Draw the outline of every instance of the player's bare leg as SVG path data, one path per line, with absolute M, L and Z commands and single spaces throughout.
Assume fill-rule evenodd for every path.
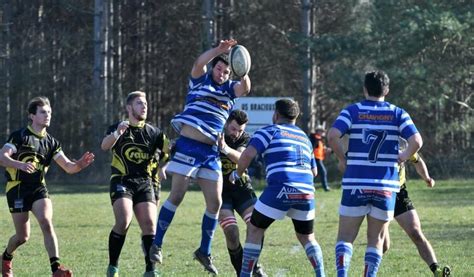
M 13 276 L 12 261 L 15 250 L 29 239 L 31 227 L 30 226 L 29 216 L 29 212 L 24 212 L 20 213 L 11 213 L 15 229 L 15 233 L 9 240 L 6 248 L 2 256 L 2 276 L 8 277 Z
M 47 251 L 50 259 L 51 269 L 53 273 L 53 276 L 72 276 L 72 271 L 66 268 L 60 264 L 59 259 L 59 255 L 58 242 L 56 234 L 52 223 L 53 213 L 53 206 L 51 200 L 48 198 L 44 198 L 35 201 L 32 206 L 32 212 L 36 218 L 42 231 L 44 239 L 44 244 Z

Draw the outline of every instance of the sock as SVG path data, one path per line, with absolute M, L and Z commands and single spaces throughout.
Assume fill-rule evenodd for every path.
M 253 269 L 260 255 L 262 246 L 258 244 L 249 243 L 245 243 L 243 251 L 243 255 L 242 266 L 240 276 L 243 277 L 248 277 L 252 276 Z
M 336 258 L 336 262 L 337 276 L 340 277 L 347 277 L 347 276 L 353 251 L 353 249 L 352 244 L 347 242 L 342 241 L 338 241 L 336 244 L 335 250 Z
M 325 276 L 324 269 L 323 257 L 322 252 L 320 246 L 316 241 L 311 241 L 313 242 L 309 242 L 304 246 L 306 254 L 314 269 L 315 273 L 317 277 L 323 277 Z
M 378 269 L 382 260 L 382 254 L 383 256 L 382 250 L 380 250 L 374 247 L 367 247 L 365 255 L 365 268 L 364 277 L 375 277 L 377 274 Z
M 228 252 L 230 257 L 231 262 L 235 270 L 237 275 L 239 275 L 241 270 L 242 265 L 243 253 L 243 249 L 240 243 L 237 249 L 232 250 L 228 248 Z
M 203 216 L 201 230 L 202 228 L 202 235 L 200 248 L 200 252 L 209 256 L 211 253 L 211 245 L 213 236 L 216 228 L 218 224 L 218 214 L 213 214 L 209 212 L 206 210 Z
M 2 259 L 7 261 L 11 261 L 13 259 L 13 255 L 9 254 L 7 251 L 7 250 L 6 248 L 2 255 L 3 256 Z
M 434 273 L 439 267 L 438 263 L 435 262 L 433 263 L 429 266 L 430 270 Z
M 52 257 L 48 260 L 50 260 L 50 264 L 52 273 L 56 272 L 60 265 L 59 259 L 60 260 L 58 257 Z
M 157 224 L 157 229 L 155 237 L 153 243 L 154 244 L 160 247 L 162 246 L 163 239 L 167 230 L 167 229 L 171 223 L 175 214 L 177 208 L 178 207 L 174 205 L 168 200 L 166 200 L 161 209 L 158 217 Z
M 146 235 L 142 236 L 142 243 L 143 249 L 145 256 L 146 268 L 145 272 L 154 271 L 155 269 L 155 263 L 151 262 L 149 258 L 149 251 L 153 242 L 154 238 L 154 235 Z
M 123 246 L 125 241 L 126 235 L 121 235 L 116 233 L 112 230 L 109 235 L 109 265 L 113 266 L 118 267 L 118 260 Z

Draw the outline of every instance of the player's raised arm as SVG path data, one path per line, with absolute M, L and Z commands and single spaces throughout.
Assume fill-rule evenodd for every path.
M 229 40 L 221 40 L 218 46 L 210 49 L 206 51 L 199 56 L 194 63 L 191 73 L 192 78 L 197 78 L 203 75 L 208 71 L 206 67 L 209 62 L 216 57 L 222 54 L 229 52 L 232 47 L 237 44 L 237 40 L 231 39 Z
M 251 81 L 249 76 L 247 75 L 246 75 L 242 77 L 239 83 L 235 85 L 234 90 L 237 97 L 240 97 L 248 95 L 250 91 L 251 87 Z
M 72 174 L 80 172 L 82 170 L 87 167 L 93 162 L 95 157 L 93 153 L 87 152 L 84 153 L 82 157 L 78 160 L 75 160 L 71 161 L 62 151 L 57 154 L 55 161 L 63 170 L 69 174 Z

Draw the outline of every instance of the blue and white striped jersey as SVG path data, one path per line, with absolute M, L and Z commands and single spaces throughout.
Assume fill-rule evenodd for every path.
M 211 139 L 216 141 L 218 133 L 221 133 L 231 110 L 235 103 L 235 97 L 234 86 L 239 82 L 230 80 L 221 85 L 216 84 L 212 79 L 212 71 L 198 78 L 194 79 L 191 77 L 189 81 L 188 93 L 185 106 L 184 111 L 176 115 L 171 121 L 172 127 L 179 133 L 182 127 L 182 124 L 186 124 L 195 128 Z
M 257 150 L 258 154 L 262 154 L 266 167 L 266 179 L 269 186 L 276 185 L 280 186 L 285 185 L 293 187 L 301 192 L 308 193 L 314 193 L 313 178 L 312 168 L 316 168 L 316 164 L 312 150 L 312 146 L 306 134 L 297 126 L 290 124 L 280 125 L 276 124 L 267 126 L 255 132 L 250 141 L 248 146 L 252 146 Z
M 349 135 L 349 143 L 347 155 L 347 165 L 342 182 L 342 189 L 361 189 L 399 191 L 399 182 L 397 161 L 398 159 L 399 137 L 406 139 L 419 132 L 407 112 L 400 108 L 387 102 L 383 102 L 364 100 L 364 101 L 351 105 L 342 110 L 332 127 L 337 128 L 341 133 Z

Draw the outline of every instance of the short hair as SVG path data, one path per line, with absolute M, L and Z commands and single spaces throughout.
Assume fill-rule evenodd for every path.
M 230 121 L 234 120 L 240 125 L 246 124 L 248 122 L 248 118 L 247 113 L 241 110 L 236 109 L 231 112 L 227 120 L 227 122 L 232 122 Z
M 212 59 L 211 64 L 211 65 L 213 69 L 215 65 L 220 61 L 227 65 L 228 67 L 229 63 L 229 56 L 226 54 L 222 54 Z
M 134 91 L 129 93 L 126 99 L 126 103 L 127 105 L 131 105 L 135 98 L 140 97 L 146 97 L 146 93 L 142 91 Z
M 36 114 L 38 106 L 42 107 L 45 106 L 50 106 L 50 102 L 48 98 L 44 96 L 40 96 L 32 98 L 28 104 L 27 111 L 28 109 L 28 114 Z
M 364 83 L 364 87 L 365 87 L 367 91 L 369 96 L 379 97 L 382 96 L 385 90 L 388 89 L 390 80 L 389 79 L 388 75 L 383 71 L 374 71 L 366 73 Z
M 275 102 L 275 110 L 282 116 L 287 119 L 291 120 L 295 120 L 299 115 L 300 111 L 299 106 L 297 102 L 291 99 L 280 99 Z

